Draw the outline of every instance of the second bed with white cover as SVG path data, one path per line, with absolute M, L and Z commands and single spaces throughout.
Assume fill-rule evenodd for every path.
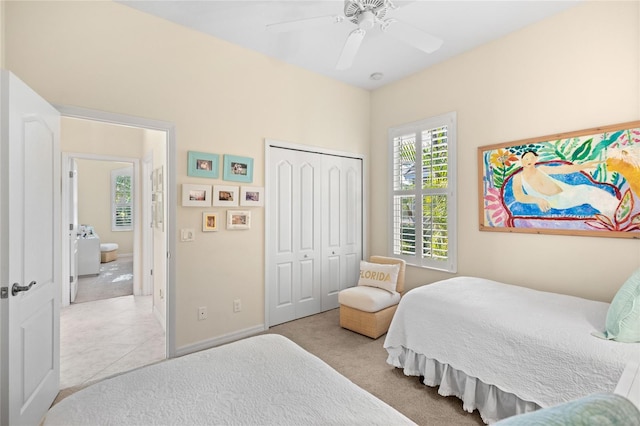
M 613 392 L 626 364 L 640 359 L 640 343 L 623 343 L 594 337 L 591 333 L 604 330 L 609 304 L 566 295 L 545 292 L 474 277 L 456 277 L 413 289 L 403 296 L 384 342 L 390 364 L 403 369 L 406 375 L 423 376 L 425 384 L 439 387 L 439 393 L 444 396 L 455 395 L 462 399 L 464 409 L 470 412 L 477 408 L 484 421 L 490 423 L 512 415 L 552 406 L 598 392 Z

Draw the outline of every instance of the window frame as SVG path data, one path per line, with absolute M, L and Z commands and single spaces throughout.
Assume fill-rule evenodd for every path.
M 127 167 L 111 170 L 111 192 L 110 196 L 111 210 L 111 228 L 112 232 L 133 231 L 134 213 L 134 185 L 133 166 L 127 166 Z M 119 176 L 129 176 L 131 180 L 130 195 L 130 203 L 124 203 L 116 204 L 116 181 Z M 130 206 L 130 225 L 118 225 L 116 222 L 116 214 L 117 208 L 123 206 Z
M 389 189 L 388 204 L 388 255 L 405 260 L 408 265 L 454 273 L 457 272 L 457 157 L 457 115 L 455 111 L 390 128 L 388 132 L 388 165 L 389 169 L 388 180 Z M 395 252 L 395 234 L 397 229 L 395 219 L 395 201 L 397 196 L 412 196 L 420 200 L 429 195 L 447 195 L 447 207 L 446 222 L 448 239 L 446 260 L 435 260 L 429 257 L 422 257 L 423 244 L 415 248 L 415 254 L 404 254 Z M 415 185 L 415 189 L 395 189 L 394 184 L 396 169 L 394 139 L 401 137 L 409 137 L 413 134 L 415 138 L 415 148 L 416 158 L 413 168 L 415 170 L 422 170 L 422 132 L 447 125 L 447 188 L 422 188 L 423 185 Z M 423 227 L 423 220 L 415 220 L 415 235 L 422 235 Z M 423 218 L 422 209 L 422 203 L 416 203 L 415 216 Z

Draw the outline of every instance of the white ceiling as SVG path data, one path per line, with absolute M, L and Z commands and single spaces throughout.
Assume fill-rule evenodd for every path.
M 123 0 L 118 2 L 182 25 L 349 84 L 369 90 L 375 89 L 467 51 L 576 5 L 581 0 L 540 0 L 534 1 L 512 0 L 495 1 L 478 0 L 464 1 L 442 0 L 394 1 L 398 8 L 388 12 L 386 17 L 407 23 L 443 40 L 442 48 L 429 55 L 384 33 L 377 26 L 368 31 L 351 68 L 347 70 L 337 71 L 335 66 L 347 36 L 357 26 L 348 20 L 325 26 L 288 33 L 273 33 L 265 30 L 267 24 L 328 15 L 343 15 L 344 1 L 331 0 L 317 1 L 306 0 L 286 1 L 153 0 Z M 372 73 L 381 73 L 385 76 L 377 82 L 369 78 Z

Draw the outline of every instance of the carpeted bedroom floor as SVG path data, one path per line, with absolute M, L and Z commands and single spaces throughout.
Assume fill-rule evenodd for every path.
M 420 383 L 418 377 L 407 377 L 399 370 L 386 363 L 387 352 L 383 347 L 386 334 L 375 340 L 339 327 L 339 308 L 272 327 L 266 333 L 275 333 L 283 335 L 320 358 L 350 380 L 401 412 L 419 425 L 445 426 L 484 425 L 478 412 L 468 413 L 462 409 L 462 401 L 455 397 L 443 397 L 437 394 L 437 388 L 431 388 Z
M 462 403 L 457 397 L 443 397 L 437 394 L 437 389 L 422 385 L 416 377 L 406 377 L 400 370 L 386 364 L 386 352 L 383 345 L 386 334 L 375 340 L 339 327 L 339 308 L 276 326 L 264 332 L 280 334 L 290 339 L 311 353 L 317 356 L 353 382 L 401 412 L 419 425 L 442 426 L 484 425 L 478 413 L 467 413 L 462 408 Z M 89 385 L 85 385 L 62 390 L 54 403 Z

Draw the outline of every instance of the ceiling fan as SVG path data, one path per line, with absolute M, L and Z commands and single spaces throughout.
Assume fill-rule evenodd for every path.
M 383 32 L 424 52 L 431 53 L 439 49 L 443 43 L 441 39 L 429 34 L 418 28 L 393 18 L 386 18 L 387 11 L 399 8 L 390 0 L 345 0 L 344 15 L 333 15 L 313 17 L 278 23 L 269 24 L 265 27 L 268 31 L 277 33 L 303 30 L 342 22 L 346 19 L 358 26 L 348 36 L 336 65 L 336 69 L 343 70 L 350 68 L 364 38 L 367 30 L 372 29 L 377 23 Z

